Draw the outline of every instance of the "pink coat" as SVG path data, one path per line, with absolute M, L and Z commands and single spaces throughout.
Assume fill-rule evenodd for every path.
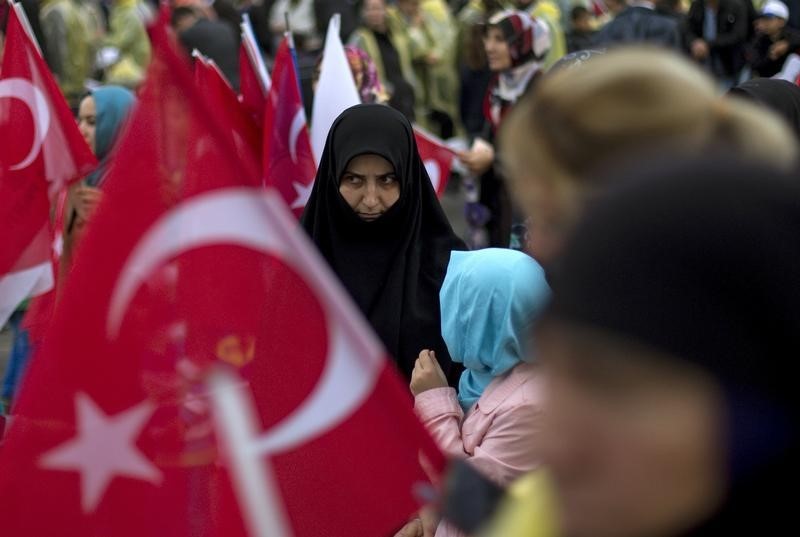
M 508 375 L 496 379 L 489 384 L 476 404 L 464 415 L 453 388 L 438 388 L 423 392 L 415 397 L 415 410 L 446 455 L 466 459 L 483 474 L 502 486 L 506 486 L 518 477 L 535 469 L 538 465 L 534 448 L 538 419 L 542 398 L 542 382 L 532 364 L 519 364 Z M 437 530 L 436 537 L 449 537 L 463 534 L 443 523 Z

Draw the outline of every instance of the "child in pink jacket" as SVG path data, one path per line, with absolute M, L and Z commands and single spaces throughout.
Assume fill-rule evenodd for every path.
M 440 294 L 442 334 L 453 361 L 463 363 L 466 369 L 460 379 L 458 393 L 449 387 L 432 351 L 422 350 L 416 363 L 410 386 L 415 398 L 415 410 L 447 456 L 464 458 L 487 477 L 504 486 L 538 466 L 534 451 L 538 409 L 542 395 L 542 387 L 527 344 L 533 322 L 546 304 L 549 293 L 543 270 L 532 258 L 518 251 L 503 249 L 486 249 L 470 252 L 453 251 Z M 460 535 L 457 531 L 443 523 L 438 528 L 436 536 Z

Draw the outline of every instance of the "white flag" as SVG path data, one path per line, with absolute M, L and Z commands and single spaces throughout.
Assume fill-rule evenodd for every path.
M 335 119 L 345 110 L 360 103 L 360 97 L 340 37 L 340 14 L 335 14 L 331 18 L 327 33 L 323 55 L 319 80 L 313 103 L 311 129 L 311 142 L 317 165 L 320 161 L 328 133 Z

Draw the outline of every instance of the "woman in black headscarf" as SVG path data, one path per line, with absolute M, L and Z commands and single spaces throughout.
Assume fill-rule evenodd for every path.
M 402 372 L 409 377 L 420 349 L 427 348 L 434 350 L 445 372 L 449 371 L 450 359 L 441 336 L 439 294 L 451 251 L 465 249 L 463 242 L 455 235 L 440 205 L 418 152 L 411 125 L 403 115 L 389 107 L 378 105 L 359 105 L 346 110 L 334 123 L 328 136 L 311 195 L 302 220 L 303 226 L 371 324 Z
M 788 123 L 800 141 L 800 86 L 784 80 L 757 78 L 746 82 L 730 90 L 729 94 L 750 99 L 774 111 Z

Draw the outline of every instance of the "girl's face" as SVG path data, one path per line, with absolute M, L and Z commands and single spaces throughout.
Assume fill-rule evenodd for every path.
M 496 27 L 489 27 L 484 37 L 484 45 L 490 70 L 494 72 L 500 72 L 508 70 L 512 67 L 512 61 L 509 47 L 500 29 Z
M 372 154 L 368 154 L 353 158 L 348 164 L 340 180 L 339 192 L 348 204 L 362 220 L 373 221 L 379 218 L 399 200 L 400 194 L 400 184 L 391 163 L 382 157 Z
M 96 152 L 96 143 L 95 139 L 96 131 L 96 111 L 94 98 L 91 96 L 87 96 L 80 102 L 78 117 L 78 127 L 83 137 L 93 152 Z
M 710 516 L 721 501 L 724 488 L 724 420 L 723 401 L 718 385 L 702 371 L 677 359 L 605 334 L 551 321 L 539 330 L 536 340 L 547 389 L 543 411 L 544 425 L 536 447 L 554 479 L 563 533 L 574 537 L 636 537 L 644 535 L 658 536 L 679 534 Z

